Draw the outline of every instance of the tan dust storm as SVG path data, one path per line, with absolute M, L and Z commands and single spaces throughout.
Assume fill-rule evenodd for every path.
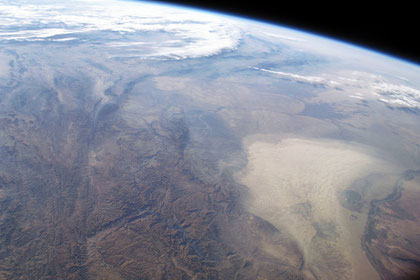
M 378 276 L 369 263 L 361 248 L 360 241 L 364 226 L 366 215 L 356 222 L 349 220 L 351 213 L 340 205 L 338 196 L 356 180 L 375 172 L 388 172 L 390 167 L 383 161 L 374 157 L 372 153 L 359 145 L 338 141 L 320 139 L 312 140 L 289 138 L 276 143 L 257 141 L 248 144 L 248 166 L 237 175 L 239 180 L 249 188 L 250 199 L 245 204 L 250 212 L 263 218 L 270 222 L 279 229 L 287 232 L 296 239 L 305 256 L 305 271 L 310 271 L 308 275 L 324 278 L 359 279 L 378 279 Z

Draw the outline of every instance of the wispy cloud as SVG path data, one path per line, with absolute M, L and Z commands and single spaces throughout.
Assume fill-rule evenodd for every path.
M 46 5 L 31 5 L 19 2 L 0 1 L 0 41 L 38 41 L 55 39 L 59 36 L 62 42 L 66 36 L 73 38 L 83 34 L 85 42 L 89 43 L 89 33 L 100 32 L 113 32 L 113 36 L 104 37 L 104 41 L 108 40 L 115 46 L 137 46 L 142 57 L 154 57 L 161 56 L 179 58 L 207 56 L 219 53 L 223 50 L 237 48 L 241 35 L 241 29 L 229 19 L 209 13 L 186 9 L 179 9 L 167 6 L 138 2 L 104 0 L 99 3 L 95 1 L 75 1 L 63 2 L 59 1 Z M 147 42 L 151 47 L 141 49 L 142 42 Z M 97 35 L 91 40 L 98 40 Z M 132 35 L 129 39 L 126 35 Z M 173 41 L 179 41 L 175 45 Z
M 293 41 L 302 42 L 306 42 L 306 40 L 301 38 L 296 37 L 288 36 L 281 34 L 282 33 L 276 34 L 272 33 L 264 32 L 264 34 L 272 37 L 277 38 Z
M 327 78 L 315 76 L 306 76 L 290 73 L 265 69 L 256 67 L 252 67 L 252 69 L 258 70 L 292 79 L 297 81 L 301 81 L 317 85 L 320 84 L 326 87 L 334 88 L 335 87 L 340 86 L 344 93 L 348 93 L 348 96 L 353 98 L 360 99 L 373 98 L 375 99 L 393 106 L 417 108 L 420 108 L 420 90 L 404 85 L 387 82 L 384 77 L 370 73 L 359 72 L 355 71 L 348 73 L 348 76 L 342 76 L 331 74 L 325 75 Z M 364 93 L 359 92 L 355 92 L 355 90 L 360 90 Z
M 380 101 L 387 103 L 399 105 L 407 107 L 420 108 L 420 90 L 415 89 L 404 85 L 399 85 L 387 83 L 383 82 L 384 83 L 372 83 L 372 87 L 377 93 L 381 95 Z
M 307 76 L 299 75 L 291 73 L 276 71 L 265 69 L 264 68 L 252 67 L 253 69 L 278 75 L 285 77 L 287 77 L 295 80 L 300 81 L 306 82 L 314 84 L 323 84 L 328 83 L 328 80 L 325 79 L 321 77 L 313 76 Z

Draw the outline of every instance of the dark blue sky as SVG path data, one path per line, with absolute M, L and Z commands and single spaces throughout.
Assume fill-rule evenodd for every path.
M 268 1 L 264 0 L 254 1 L 206 1 L 202 0 L 190 1 L 173 1 L 169 0 L 164 2 L 193 6 L 267 21 L 305 30 L 324 35 L 383 52 L 420 64 L 420 48 L 416 43 L 419 32 L 418 28 L 420 25 L 418 21 L 420 14 L 413 6 L 403 1 L 383 1 L 376 6 L 370 1 L 359 2 L 349 1 L 337 1 L 335 5 L 330 2 L 312 1 Z M 274 2 L 278 5 L 273 6 Z

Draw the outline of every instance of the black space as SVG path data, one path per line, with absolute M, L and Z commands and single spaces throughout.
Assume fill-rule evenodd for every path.
M 291 2 L 281 1 L 223 1 L 170 1 L 159 1 L 206 9 L 280 24 L 285 26 L 292 27 L 330 37 L 375 50 L 415 63 L 420 64 L 420 48 L 417 42 L 420 36 L 418 19 L 420 14 L 414 6 L 414 2 L 410 5 L 401 1 L 383 1 L 375 6 L 374 2 L 365 1 L 361 3 L 352 1 L 338 1 L 334 4 L 316 1 L 295 1 Z

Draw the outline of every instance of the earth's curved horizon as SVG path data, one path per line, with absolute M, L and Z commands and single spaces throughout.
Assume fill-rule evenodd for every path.
M 65 2 L 41 0 L 19 2 L 0 0 L 0 279 L 416 279 L 420 268 L 420 66 L 394 57 L 331 39 L 269 23 L 186 7 L 143 2 L 108 0 L 74 0 Z

